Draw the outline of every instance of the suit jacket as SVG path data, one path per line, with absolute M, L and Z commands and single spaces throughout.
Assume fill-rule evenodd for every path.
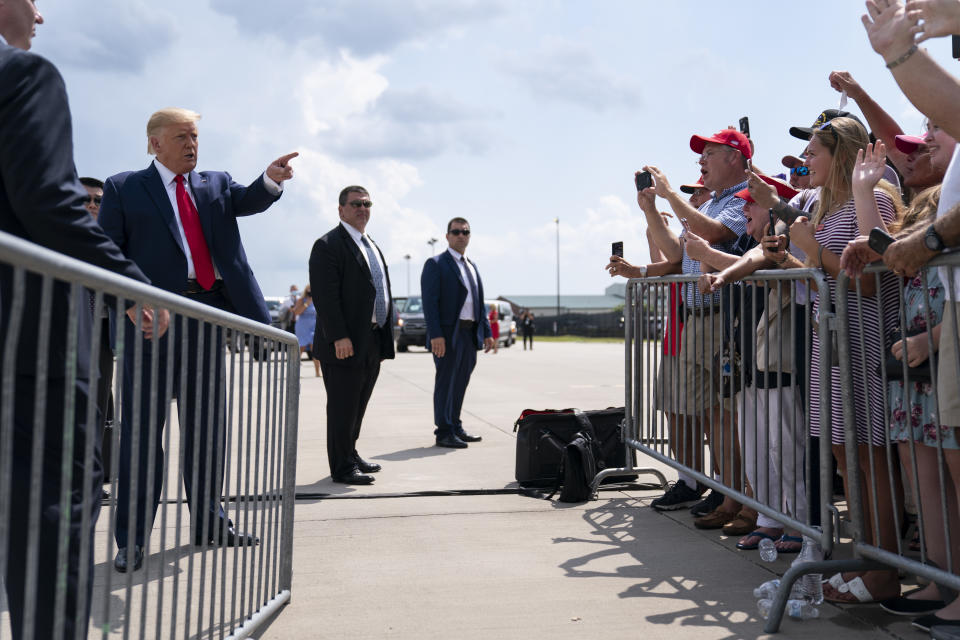
M 178 294 L 187 288 L 187 262 L 174 211 L 159 173 L 152 162 L 145 170 L 114 175 L 105 182 L 99 221 L 104 230 L 158 287 Z M 268 193 L 260 176 L 248 187 L 235 183 L 227 172 L 194 172 L 188 176 L 204 235 L 214 263 L 222 278 L 227 295 L 239 315 L 268 324 L 270 317 L 264 298 L 245 254 L 236 217 L 262 212 L 280 197 Z
M 374 243 L 383 265 L 388 288 L 387 326 L 380 328 L 381 338 L 378 345 L 372 345 L 371 319 L 374 311 L 376 291 L 371 272 L 359 248 L 342 224 L 338 225 L 315 242 L 309 261 L 310 280 L 317 316 L 313 347 L 313 356 L 325 364 L 360 366 L 366 361 L 370 348 L 378 348 L 381 360 L 395 358 L 392 332 L 393 306 L 388 269 L 382 253 Z M 347 336 L 351 339 L 355 356 L 342 360 L 337 360 L 333 343 Z
M 150 283 L 141 270 L 126 257 L 84 208 L 88 195 L 78 180 L 73 157 L 71 118 L 64 83 L 55 66 L 40 56 L 0 43 L 0 230 L 142 282 Z M 20 375 L 35 375 L 37 368 L 37 343 L 39 334 L 41 278 L 35 275 L 28 275 L 25 282 L 23 312 L 17 350 L 16 372 Z M 74 320 L 69 315 L 69 286 L 59 282 L 53 289 L 49 367 L 50 377 L 64 377 L 68 321 Z M 13 291 L 13 270 L 0 259 L 0 358 L 4 348 L 3 339 L 9 329 Z M 89 301 L 83 293 L 77 301 L 80 306 L 77 374 L 84 379 L 88 376 L 91 314 L 82 312 Z
M 464 281 L 459 268 L 449 250 L 444 250 L 441 254 L 434 256 L 426 261 L 421 276 L 421 294 L 424 314 L 427 326 L 426 337 L 428 346 L 431 339 L 437 337 L 444 337 L 449 345 L 458 322 L 460 311 L 469 293 L 469 283 Z M 492 337 L 491 327 L 485 310 L 483 286 L 478 270 L 474 262 L 467 258 L 477 275 L 477 286 L 481 309 L 473 309 L 477 325 L 474 340 L 476 348 L 481 350 L 485 338 Z

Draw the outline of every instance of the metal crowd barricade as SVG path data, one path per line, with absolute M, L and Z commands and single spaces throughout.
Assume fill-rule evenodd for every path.
M 850 521 L 855 557 L 931 581 L 947 589 L 960 590 L 960 558 L 956 558 L 959 478 L 950 477 L 950 462 L 960 461 L 960 453 L 957 449 L 957 425 L 945 425 L 939 414 L 944 403 L 950 401 L 937 393 L 940 372 L 953 383 L 943 386 L 960 394 L 960 355 L 940 351 L 931 330 L 940 324 L 939 345 L 951 340 L 955 346 L 959 335 L 956 313 L 946 314 L 959 280 L 952 269 L 946 269 L 946 279 L 933 266 L 960 267 L 960 253 L 947 253 L 935 259 L 910 283 L 905 284 L 881 265 L 871 265 L 856 282 L 852 305 L 841 295 L 837 303 L 839 360 L 843 397 L 845 443 L 858 443 L 857 447 L 845 446 L 847 469 L 861 468 L 861 473 L 849 473 L 846 517 Z M 885 357 L 871 363 L 862 335 L 851 330 L 851 323 L 863 316 L 864 297 L 862 287 L 868 280 L 877 285 L 882 278 L 896 278 L 898 295 L 897 320 L 881 327 Z M 863 418 L 856 415 L 854 377 L 880 376 L 884 392 L 883 405 L 870 408 L 882 412 L 889 430 L 882 446 L 863 446 L 862 433 L 858 441 L 858 424 Z M 911 325 L 919 331 L 913 343 L 908 342 L 903 356 L 898 362 L 885 356 L 900 337 L 912 335 Z M 929 372 L 909 366 L 911 343 L 917 350 L 928 351 Z M 916 526 L 910 526 L 904 511 L 912 502 Z M 900 533 L 916 531 L 919 544 L 914 545 Z M 844 274 L 838 280 L 838 287 L 848 286 L 849 280 Z M 884 509 L 884 494 L 890 491 L 890 509 Z M 915 297 L 913 305 L 908 304 L 908 286 Z M 936 312 L 939 305 L 944 304 L 944 316 Z
M 708 305 L 693 307 L 681 304 L 685 286 L 696 286 L 697 276 L 679 275 L 629 280 L 624 305 L 626 378 L 625 385 L 626 445 L 690 476 L 703 486 L 719 491 L 794 531 L 819 543 L 828 556 L 838 538 L 838 512 L 831 503 L 833 475 L 829 429 L 823 430 L 818 446 L 809 436 L 811 422 L 829 426 L 832 336 L 835 331 L 834 312 L 826 307 L 813 314 L 813 288 L 823 300 L 830 297 L 824 274 L 814 268 L 755 272 L 739 285 L 718 289 Z M 866 567 L 870 564 L 859 558 L 808 563 L 792 568 L 782 577 L 782 585 L 764 631 L 777 631 L 792 584 L 805 573 L 825 573 Z M 771 337 L 771 331 L 780 332 L 775 341 L 768 337 L 762 359 L 753 367 L 758 332 Z M 779 304 L 779 316 L 773 321 L 753 306 L 756 295 L 765 299 L 767 309 Z M 815 346 L 820 355 L 818 377 L 809 376 L 809 356 Z M 687 362 L 711 366 L 718 374 L 698 376 Z M 808 415 L 811 391 L 820 394 L 819 415 Z M 697 394 L 721 395 L 715 410 Z M 785 365 L 787 355 L 800 365 L 800 375 Z M 791 318 L 789 331 L 780 331 L 784 317 Z M 614 469 L 603 472 L 614 476 L 629 469 Z M 684 320 L 683 330 L 677 329 L 677 320 Z M 811 379 L 820 381 L 811 390 Z
M 0 232 L 0 277 L 11 277 L 8 299 L 0 299 L 0 356 L 0 584 L 0 604 L 23 601 L 21 638 L 43 638 L 39 629 L 52 628 L 53 637 L 77 637 L 128 638 L 247 638 L 290 600 L 300 360 L 297 339 L 290 334 L 106 271 Z M 104 308 L 122 319 L 130 304 L 137 318 L 144 307 L 169 310 L 170 324 L 166 336 L 143 339 L 141 317 L 134 330 L 130 322 L 118 322 L 115 346 L 114 411 L 118 424 L 125 407 L 134 409 L 129 430 L 113 429 L 110 498 L 101 503 L 99 430 L 102 418 L 95 403 Z M 147 485 L 143 568 L 119 574 L 114 568 L 120 440 L 128 437 L 131 452 L 146 438 L 146 456 L 130 455 L 129 530 L 132 548 L 141 462 L 147 461 L 147 478 L 159 473 L 162 485 L 157 515 L 151 521 L 149 504 L 156 498 L 153 482 Z M 220 505 L 237 530 L 257 537 L 257 545 L 221 546 L 225 533 L 206 520 L 192 522 L 187 503 Z M 39 326 L 35 373 L 18 372 L 18 352 L 27 322 Z M 133 359 L 133 397 L 123 397 L 124 367 Z M 0 609 L 0 639 L 11 636 L 10 606 Z M 38 308 L 26 307 L 28 284 L 40 286 Z M 9 584 L 7 570 L 24 564 L 23 583 Z M 187 416 L 181 398 L 197 392 L 194 415 Z M 37 560 L 51 555 L 56 558 L 55 571 L 40 571 Z M 193 419 L 192 444 L 181 438 L 180 424 Z M 9 558 L 8 544 L 22 540 L 23 558 Z M 68 335 L 49 335 L 58 313 Z M 37 604 L 53 611 L 52 620 L 36 620 Z M 210 486 L 208 503 L 198 493 L 202 473 Z M 55 531 L 55 548 L 40 548 L 40 539 Z M 206 362 L 215 374 L 198 373 L 190 363 Z M 150 417 L 145 425 L 140 416 L 141 402 L 150 403 Z M 68 567 L 76 554 L 80 559 L 76 575 L 69 575 Z M 198 453 L 186 468 L 184 454 L 192 446 Z M 125 346 L 126 331 L 135 331 L 132 351 Z M 191 480 L 194 495 L 186 494 L 181 477 Z M 30 407 L 17 400 L 30 387 Z M 23 495 L 11 495 L 13 487 L 30 485 Z M 70 600 L 71 580 L 76 582 L 77 603 Z M 166 428 L 159 430 L 156 415 L 166 415 Z M 59 493 L 52 499 L 44 493 L 59 484 Z M 65 346 L 61 363 L 53 346 Z M 159 361 L 170 363 L 161 379 Z M 196 340 L 184 338 L 193 326 Z

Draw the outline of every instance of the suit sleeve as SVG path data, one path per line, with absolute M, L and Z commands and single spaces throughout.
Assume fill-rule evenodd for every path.
M 252 183 L 247 187 L 233 181 L 229 173 L 225 173 L 229 183 L 230 195 L 233 207 L 233 211 L 236 216 L 244 216 L 256 214 L 264 211 L 280 198 L 282 191 L 276 195 L 271 194 L 266 188 L 262 174 Z
M 311 287 L 314 297 L 318 323 L 327 341 L 331 343 L 348 336 L 347 325 L 342 308 L 343 304 L 341 286 L 343 271 L 341 262 L 332 250 L 328 243 L 321 239 L 314 244 L 309 261 L 309 271 Z
M 492 338 L 492 331 L 488 313 L 486 313 L 486 306 L 484 302 L 484 312 L 480 314 L 481 318 L 481 323 L 482 333 L 484 338 Z M 479 270 L 476 270 L 477 275 L 477 285 L 479 298 L 481 302 L 485 301 L 482 280 L 479 274 Z M 476 265 L 474 265 L 475 269 L 476 269 Z
M 440 280 L 439 265 L 436 260 L 428 259 L 425 263 L 421 275 L 421 298 L 427 333 L 427 340 L 443 336 L 440 324 Z
M 0 177 L 15 216 L 27 238 L 48 248 L 140 281 L 150 282 L 134 263 L 127 259 L 84 208 L 86 194 L 79 182 L 73 160 L 72 131 L 68 102 L 62 78 L 53 65 L 41 57 L 30 54 L 14 54 L 0 73 Z

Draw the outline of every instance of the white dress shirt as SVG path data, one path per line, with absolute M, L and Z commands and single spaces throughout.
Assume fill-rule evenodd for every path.
M 187 263 L 187 279 L 196 279 L 196 274 L 191 252 L 180 217 L 176 194 L 176 184 L 175 179 L 177 175 L 155 158 L 153 163 L 158 172 L 163 183 L 174 213 L 174 218 L 179 232 Z M 264 173 L 263 178 L 264 185 L 268 192 L 275 196 L 282 192 L 282 186 L 277 184 Z M 188 174 L 183 174 L 185 191 L 196 209 L 196 199 L 192 191 Z M 222 279 L 213 258 L 212 251 L 210 251 L 216 279 Z
M 460 271 L 462 282 L 467 291 L 465 301 L 460 311 L 459 319 L 474 321 L 479 317 L 475 314 L 472 294 L 470 290 L 470 281 L 466 270 L 469 269 L 478 288 L 478 296 L 479 294 L 479 279 L 476 270 L 470 261 L 465 260 L 465 257 L 452 248 L 448 248 L 448 251 L 455 261 Z
M 384 292 L 386 304 L 389 312 L 390 300 L 391 297 L 386 275 L 386 269 L 380 255 L 380 250 L 369 236 L 361 232 L 351 225 L 341 220 L 341 223 L 358 247 L 361 255 L 367 264 L 368 268 L 371 268 L 367 251 L 361 240 L 362 236 L 366 238 L 373 250 L 372 252 L 380 268 L 382 285 Z M 375 307 L 371 319 L 372 323 L 377 323 Z M 386 321 L 391 322 L 390 317 Z

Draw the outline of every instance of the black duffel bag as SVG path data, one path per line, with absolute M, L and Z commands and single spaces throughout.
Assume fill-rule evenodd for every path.
M 555 486 L 558 477 L 563 447 L 568 444 L 582 431 L 592 434 L 599 445 L 600 455 L 598 461 L 600 469 L 624 467 L 625 457 L 620 425 L 624 418 L 624 407 L 582 412 L 576 409 L 550 410 L 524 410 L 513 426 L 517 436 L 515 478 L 522 487 L 542 488 Z M 604 483 L 626 482 L 636 479 L 635 475 L 604 478 Z M 635 465 L 635 452 L 630 450 L 631 464 Z

